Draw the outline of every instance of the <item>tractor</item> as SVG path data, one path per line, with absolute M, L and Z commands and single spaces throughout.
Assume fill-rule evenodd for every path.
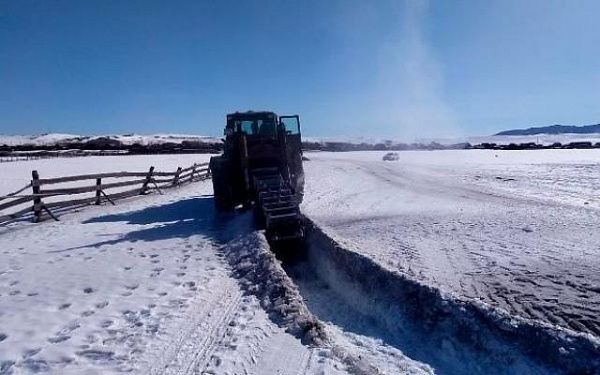
M 300 123 L 298 115 L 280 116 L 268 111 L 248 111 L 228 114 L 224 134 L 224 149 L 222 155 L 211 157 L 209 165 L 212 176 L 215 204 L 219 211 L 232 210 L 241 207 L 254 207 L 260 222 L 264 227 L 269 242 L 304 239 L 304 225 L 299 206 L 303 199 L 304 177 L 302 158 Z

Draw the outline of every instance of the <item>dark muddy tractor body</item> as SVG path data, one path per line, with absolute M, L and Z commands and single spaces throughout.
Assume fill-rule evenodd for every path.
M 219 210 L 231 210 L 240 205 L 247 206 L 254 205 L 259 217 L 265 228 L 269 241 L 279 241 L 291 239 L 300 239 L 304 237 L 304 226 L 299 207 L 303 197 L 304 175 L 302 160 L 300 125 L 298 116 L 278 116 L 272 112 L 250 112 L 238 112 L 227 115 L 227 122 L 225 130 L 224 151 L 221 156 L 211 157 L 210 168 L 212 174 L 215 202 Z

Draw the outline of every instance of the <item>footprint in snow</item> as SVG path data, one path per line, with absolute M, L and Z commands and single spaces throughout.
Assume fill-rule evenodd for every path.
M 95 312 L 92 310 L 87 310 L 81 313 L 82 318 L 83 317 L 87 317 L 93 315 Z
M 56 336 L 48 338 L 48 342 L 55 344 L 69 340 L 72 337 L 68 335 L 56 335 Z
M 130 266 L 125 266 L 127 267 L 123 267 L 124 272 L 125 271 L 128 271 L 132 269 L 132 267 Z
M 55 336 L 48 338 L 49 342 L 54 344 L 69 340 L 71 338 L 70 333 L 76 330 L 80 327 L 80 324 L 76 321 L 72 321 L 55 334 Z
M 87 287 L 83 289 L 83 292 L 87 294 L 90 294 L 94 292 L 94 289 L 90 287 Z
M 24 359 L 32 357 L 39 353 L 41 350 L 41 348 L 32 348 L 30 349 L 26 349 L 23 353 L 22 358 Z
M 76 352 L 77 355 L 85 358 L 92 361 L 102 363 L 108 363 L 114 360 L 115 353 L 111 351 L 107 351 L 94 349 L 89 349 Z
M 0 360 L 0 374 L 8 374 L 12 373 L 11 367 L 16 363 L 15 362 L 10 360 Z
M 195 287 L 196 283 L 193 281 L 188 281 L 184 283 L 183 282 L 183 286 L 190 288 L 191 288 Z
M 0 342 L 4 341 L 8 336 L 8 335 L 4 333 L 0 333 Z
M 47 361 L 41 359 L 37 359 L 29 358 L 19 363 L 21 364 L 19 365 L 29 371 L 26 372 L 36 373 L 41 372 L 46 372 L 50 371 L 51 368 Z
M 101 302 L 96 304 L 95 307 L 99 309 L 102 309 L 106 307 L 107 305 L 108 307 L 109 302 L 107 301 L 103 301 Z
M 71 305 L 71 303 L 65 303 L 63 304 L 58 307 L 59 310 L 63 310 L 69 308 Z

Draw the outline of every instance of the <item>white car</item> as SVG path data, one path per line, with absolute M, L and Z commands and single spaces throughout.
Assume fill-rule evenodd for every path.
M 399 156 L 397 152 L 389 152 L 383 156 L 383 160 L 386 161 L 395 161 L 399 160 Z

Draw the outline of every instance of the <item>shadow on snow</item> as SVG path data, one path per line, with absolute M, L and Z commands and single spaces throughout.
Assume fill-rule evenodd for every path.
M 222 244 L 243 233 L 248 233 L 254 229 L 249 220 L 243 220 L 247 215 L 236 215 L 232 213 L 220 213 L 216 211 L 213 196 L 199 196 L 175 201 L 162 205 L 150 206 L 140 210 L 106 215 L 86 220 L 82 224 L 124 223 L 122 235 L 117 238 L 52 252 L 62 252 L 93 247 L 110 246 L 125 242 L 132 242 L 143 241 L 148 242 L 179 238 L 186 238 L 197 235 L 205 237 L 212 241 Z

